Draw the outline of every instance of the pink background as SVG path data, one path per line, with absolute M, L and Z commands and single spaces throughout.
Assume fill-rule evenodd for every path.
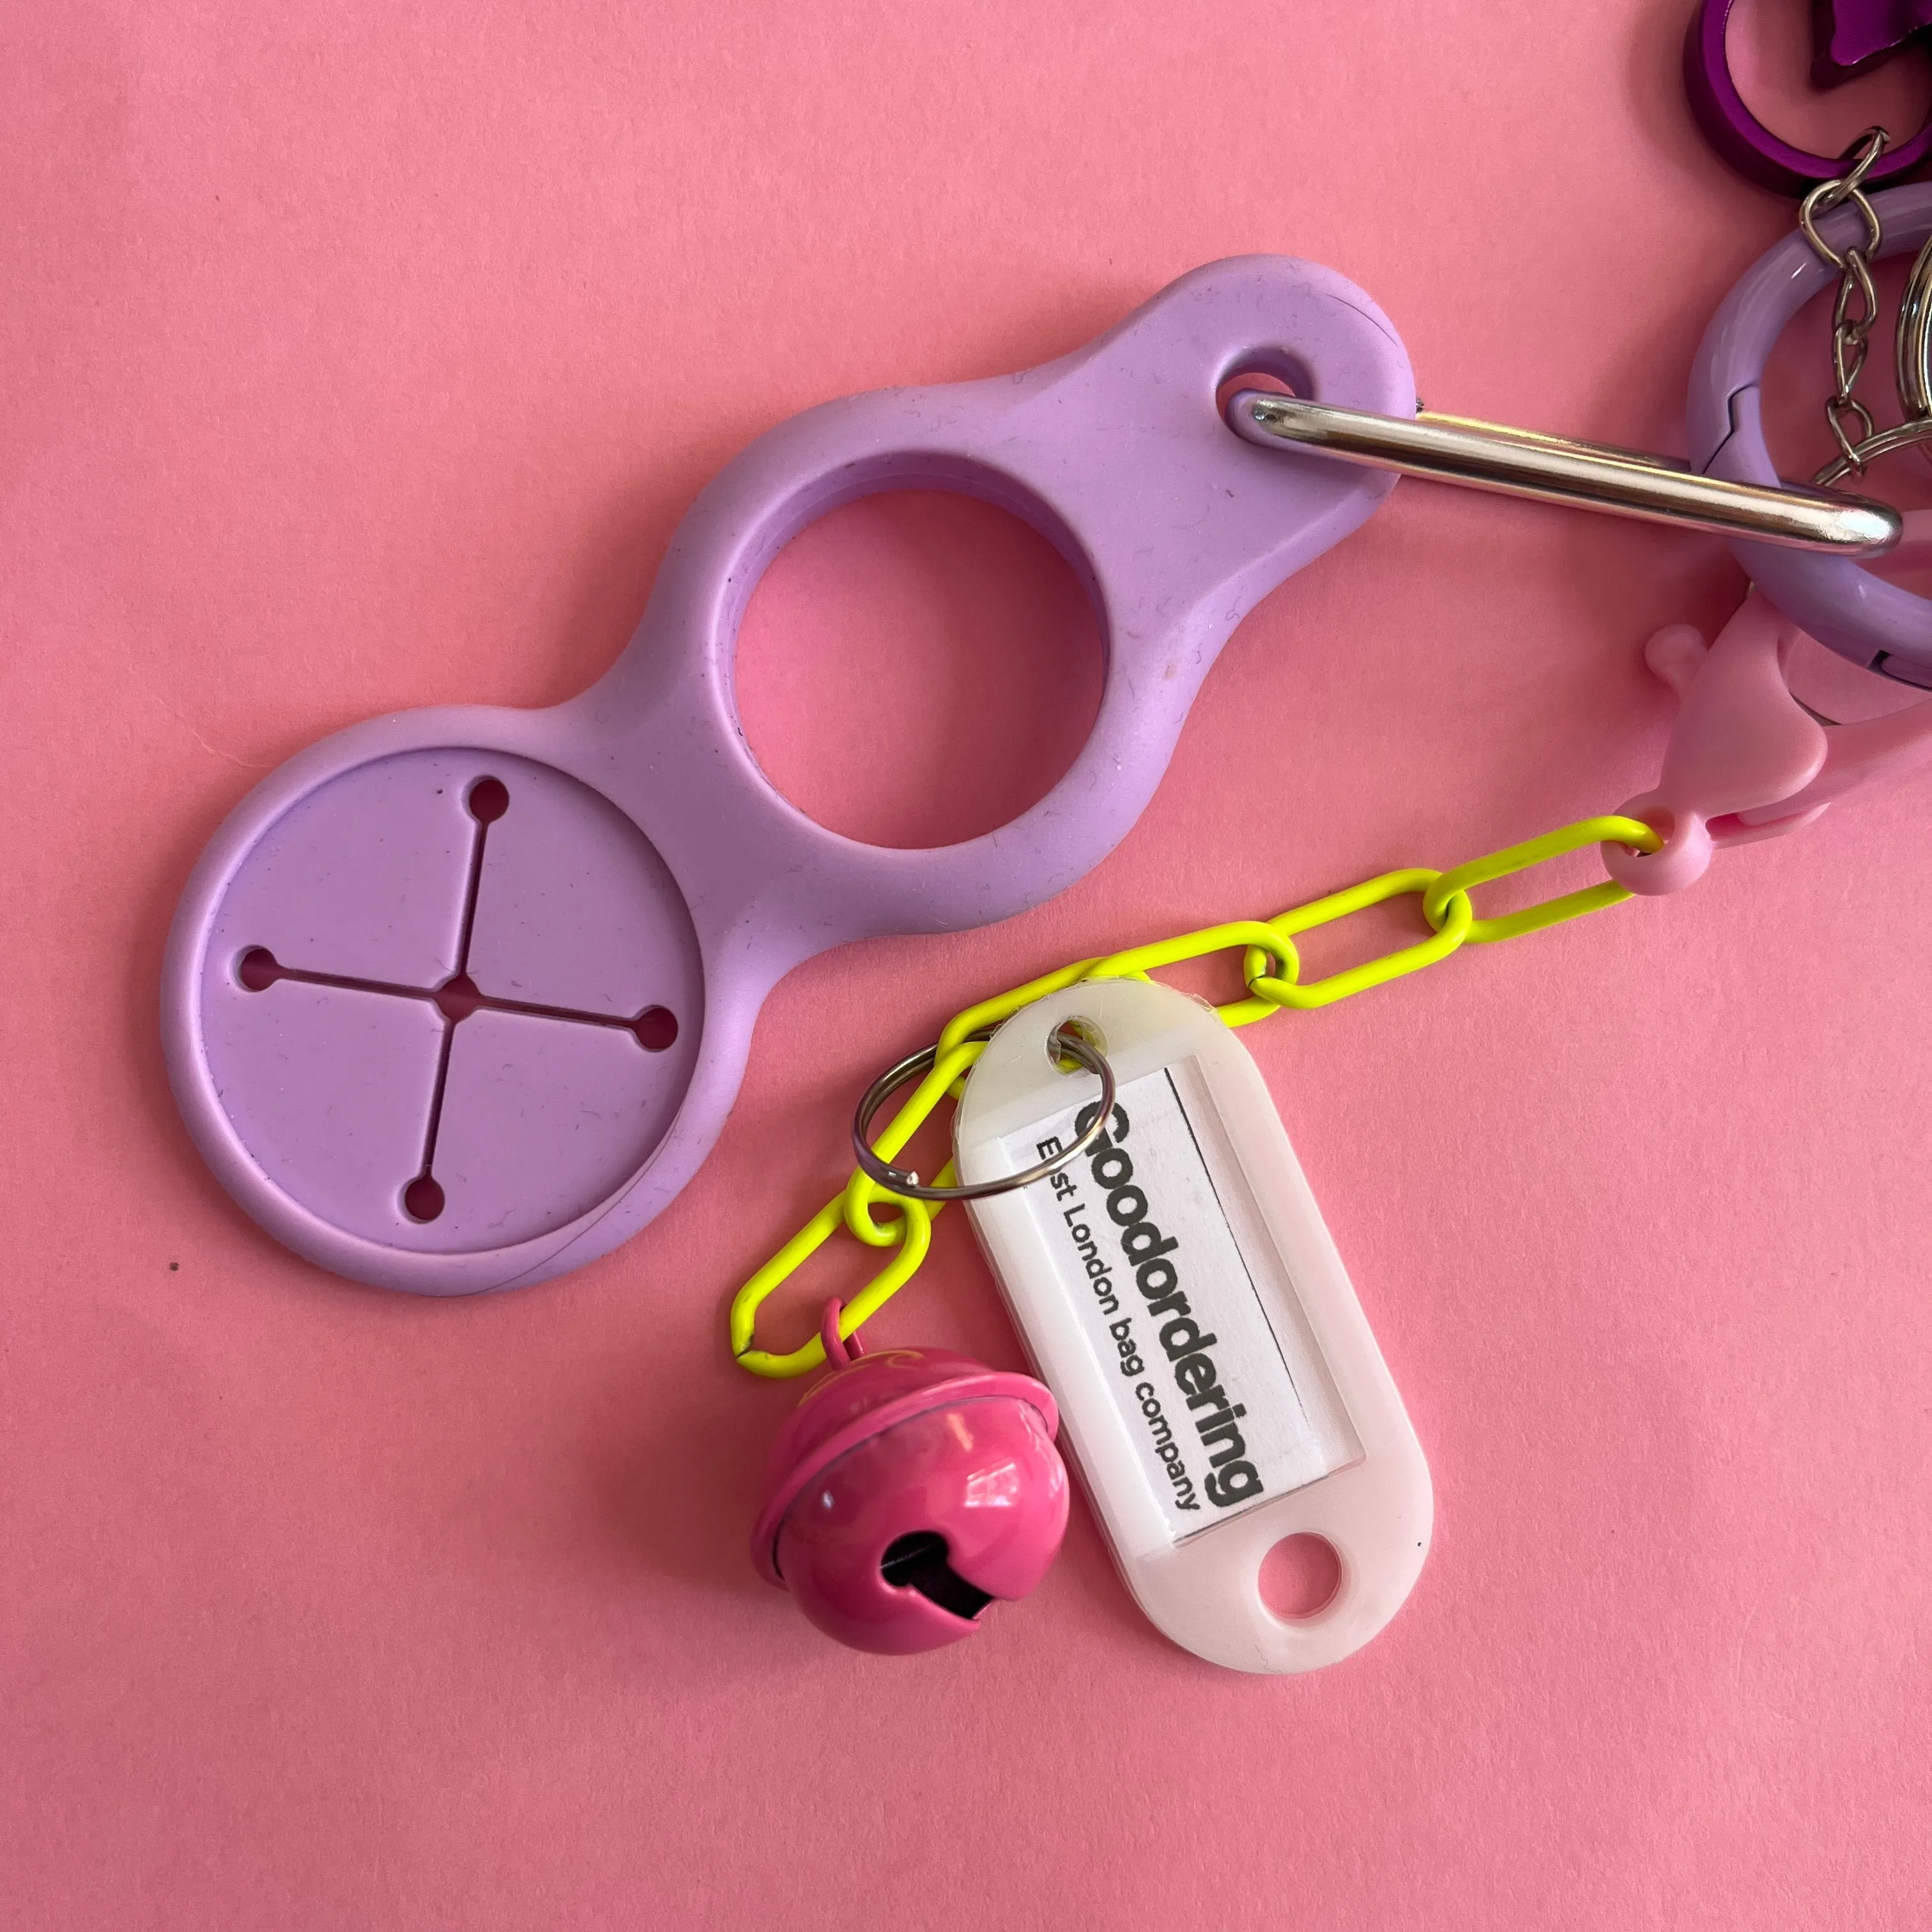
M 1116 1582 L 1085 1508 L 1035 1598 L 920 1661 L 844 1654 L 752 1576 L 744 1544 L 758 1471 L 789 1393 L 728 1363 L 722 1312 L 733 1286 L 832 1188 L 857 1086 L 976 995 L 1067 957 L 1239 914 L 1266 912 L 1396 863 L 1443 864 L 1612 806 L 1648 782 L 1668 707 L 1638 652 L 1658 624 L 1725 615 L 1741 580 L 1719 545 L 1406 484 L 1243 626 L 1209 681 L 1153 808 L 1077 889 L 1010 923 L 956 940 L 849 950 L 778 990 L 716 1153 L 670 1211 L 628 1248 L 551 1285 L 458 1305 L 363 1290 L 327 1277 L 260 1234 L 209 1178 L 173 1110 L 157 1037 L 156 982 L 171 908 L 199 848 L 262 772 L 319 735 L 369 713 L 450 700 L 548 704 L 574 692 L 616 652 L 641 609 L 656 560 L 706 477 L 748 440 L 800 407 L 885 385 L 1021 368 L 1076 346 L 1188 267 L 1232 252 L 1302 254 L 1370 290 L 1403 332 L 1430 404 L 1672 448 L 1696 340 L 1735 274 L 1785 230 L 1789 208 L 1715 164 L 1681 101 L 1677 55 L 1689 4 L 10 4 L 0 10 L 0 717 L 5 720 L 4 1334 L 0 1334 L 0 1919 L 8 1928 L 1895 1926 L 1924 1922 L 1932 1218 L 1926 1210 L 1932 778 L 1838 808 L 1817 828 L 1721 860 L 1696 890 L 1490 950 L 1321 1015 L 1284 1017 L 1246 1036 L 1273 1088 L 1428 1451 L 1438 1526 L 1413 1600 L 1349 1662 L 1300 1679 L 1216 1672 L 1165 1644 Z M 994 514 L 922 501 L 860 506 L 807 533 L 757 599 L 741 668 L 748 727 L 795 797 L 847 829 L 904 843 L 994 823 L 1052 782 L 1090 711 L 1098 668 L 1087 620 L 1056 561 Z M 1018 1358 L 957 1215 L 928 1274 L 877 1325 Z M 1766 57 L 1787 125 L 1835 134 L 1923 106 L 1922 75 L 1898 69 L 1804 119 L 1798 40 Z M 1817 447 L 1815 326 L 1780 359 L 1801 454 Z M 1365 928 L 1313 949 L 1317 968 L 1367 947 Z

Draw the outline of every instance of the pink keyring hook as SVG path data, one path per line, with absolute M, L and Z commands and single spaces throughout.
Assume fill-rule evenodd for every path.
M 1899 777 L 1932 760 L 1932 698 L 1868 722 L 1826 724 L 1792 696 L 1786 678 L 1790 657 L 1803 632 L 1756 589 L 1711 644 L 1690 625 L 1670 626 L 1652 636 L 1644 652 L 1651 670 L 1677 693 L 1681 705 L 1658 785 L 1621 807 L 1623 814 L 1649 823 L 1664 838 L 1660 848 L 1648 855 L 1610 844 L 1601 848 L 1607 872 L 1628 890 L 1647 896 L 1674 892 L 1701 878 L 1716 850 L 1779 835 L 1813 821 L 1834 800 L 1865 784 Z M 1904 562 L 1932 561 L 1932 512 L 1909 512 L 1898 555 Z

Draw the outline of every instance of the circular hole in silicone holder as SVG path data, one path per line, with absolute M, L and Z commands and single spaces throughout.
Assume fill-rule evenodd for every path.
M 918 849 L 951 844 L 998 829 L 1040 800 L 1071 766 L 1093 728 L 1105 673 L 1100 628 L 1086 590 L 1052 543 L 1016 516 L 986 502 L 946 492 L 909 490 L 869 496 L 833 510 L 800 532 L 773 562 L 753 592 L 740 629 L 734 677 L 740 726 L 763 771 L 789 801 L 826 829 L 874 845 Z
M 502 818 L 509 808 L 509 795 L 506 785 L 495 776 L 486 776 L 475 782 L 468 793 L 466 802 L 471 814 L 479 822 L 488 825 Z
M 631 1030 L 645 1051 L 655 1053 L 666 1051 L 675 1043 L 680 1031 L 676 1018 L 668 1008 L 655 1005 L 644 1010 L 631 1024 Z
M 280 967 L 273 954 L 267 947 L 252 946 L 242 956 L 236 965 L 237 976 L 243 987 L 251 992 L 262 992 L 274 984 L 280 976 Z
M 1294 380 L 1269 368 L 1251 367 L 1246 364 L 1224 377 L 1217 385 L 1215 394 L 1215 408 L 1224 418 L 1228 404 L 1238 392 L 1248 391 L 1291 396 L 1306 395 L 1311 392 L 1307 386 L 1298 386 Z M 1304 374 L 1301 380 L 1305 386 L 1308 380 Z
M 1290 1622 L 1305 1620 L 1320 1614 L 1334 1600 L 1340 1585 L 1341 1570 L 1339 1554 L 1325 1538 L 1312 1533 L 1299 1533 L 1275 1544 L 1263 1559 L 1259 1576 L 1260 1592 L 1264 1605 L 1274 1616 Z
M 425 1174 L 417 1177 L 404 1189 L 402 1198 L 405 1211 L 416 1222 L 427 1223 L 436 1220 L 442 1213 L 446 1202 L 444 1190 L 432 1176 Z
M 471 1017 L 483 1004 L 483 996 L 475 983 L 467 975 L 458 975 L 444 983 L 435 994 L 434 1002 L 445 1018 L 453 1024 Z

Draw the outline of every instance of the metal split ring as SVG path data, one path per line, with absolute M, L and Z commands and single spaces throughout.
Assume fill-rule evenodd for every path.
M 851 1141 L 860 1169 L 877 1184 L 895 1194 L 926 1202 L 943 1202 L 986 1198 L 1016 1190 L 1054 1174 L 1081 1155 L 1103 1134 L 1113 1112 L 1116 1094 L 1116 1078 L 1106 1056 L 1078 1033 L 1064 1024 L 1048 1036 L 1049 1052 L 1073 1060 L 1100 1079 L 1101 1093 L 1090 1124 L 1060 1152 L 1012 1175 L 975 1184 L 940 1186 L 922 1184 L 916 1174 L 894 1168 L 875 1152 L 868 1141 L 872 1123 L 887 1099 L 912 1079 L 931 1070 L 939 1051 L 937 1045 L 920 1049 L 887 1069 L 869 1087 L 859 1103 L 854 1120 Z

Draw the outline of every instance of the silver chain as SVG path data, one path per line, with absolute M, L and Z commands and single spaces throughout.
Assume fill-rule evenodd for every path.
M 1862 182 L 1886 149 L 1888 139 L 1883 128 L 1874 127 L 1858 138 L 1856 160 L 1844 176 L 1820 183 L 1808 193 L 1799 207 L 1799 229 L 1814 254 L 1840 277 L 1833 311 L 1832 362 L 1836 388 L 1824 404 L 1826 416 L 1843 458 L 1843 467 L 1862 476 L 1862 447 L 1876 434 L 1874 418 L 1853 392 L 1867 358 L 1870 332 L 1879 308 L 1869 263 L 1882 245 L 1882 227 L 1878 214 L 1862 190 Z M 1816 223 L 1832 211 L 1848 203 L 1858 212 L 1867 231 L 1863 243 L 1836 250 L 1820 234 Z

